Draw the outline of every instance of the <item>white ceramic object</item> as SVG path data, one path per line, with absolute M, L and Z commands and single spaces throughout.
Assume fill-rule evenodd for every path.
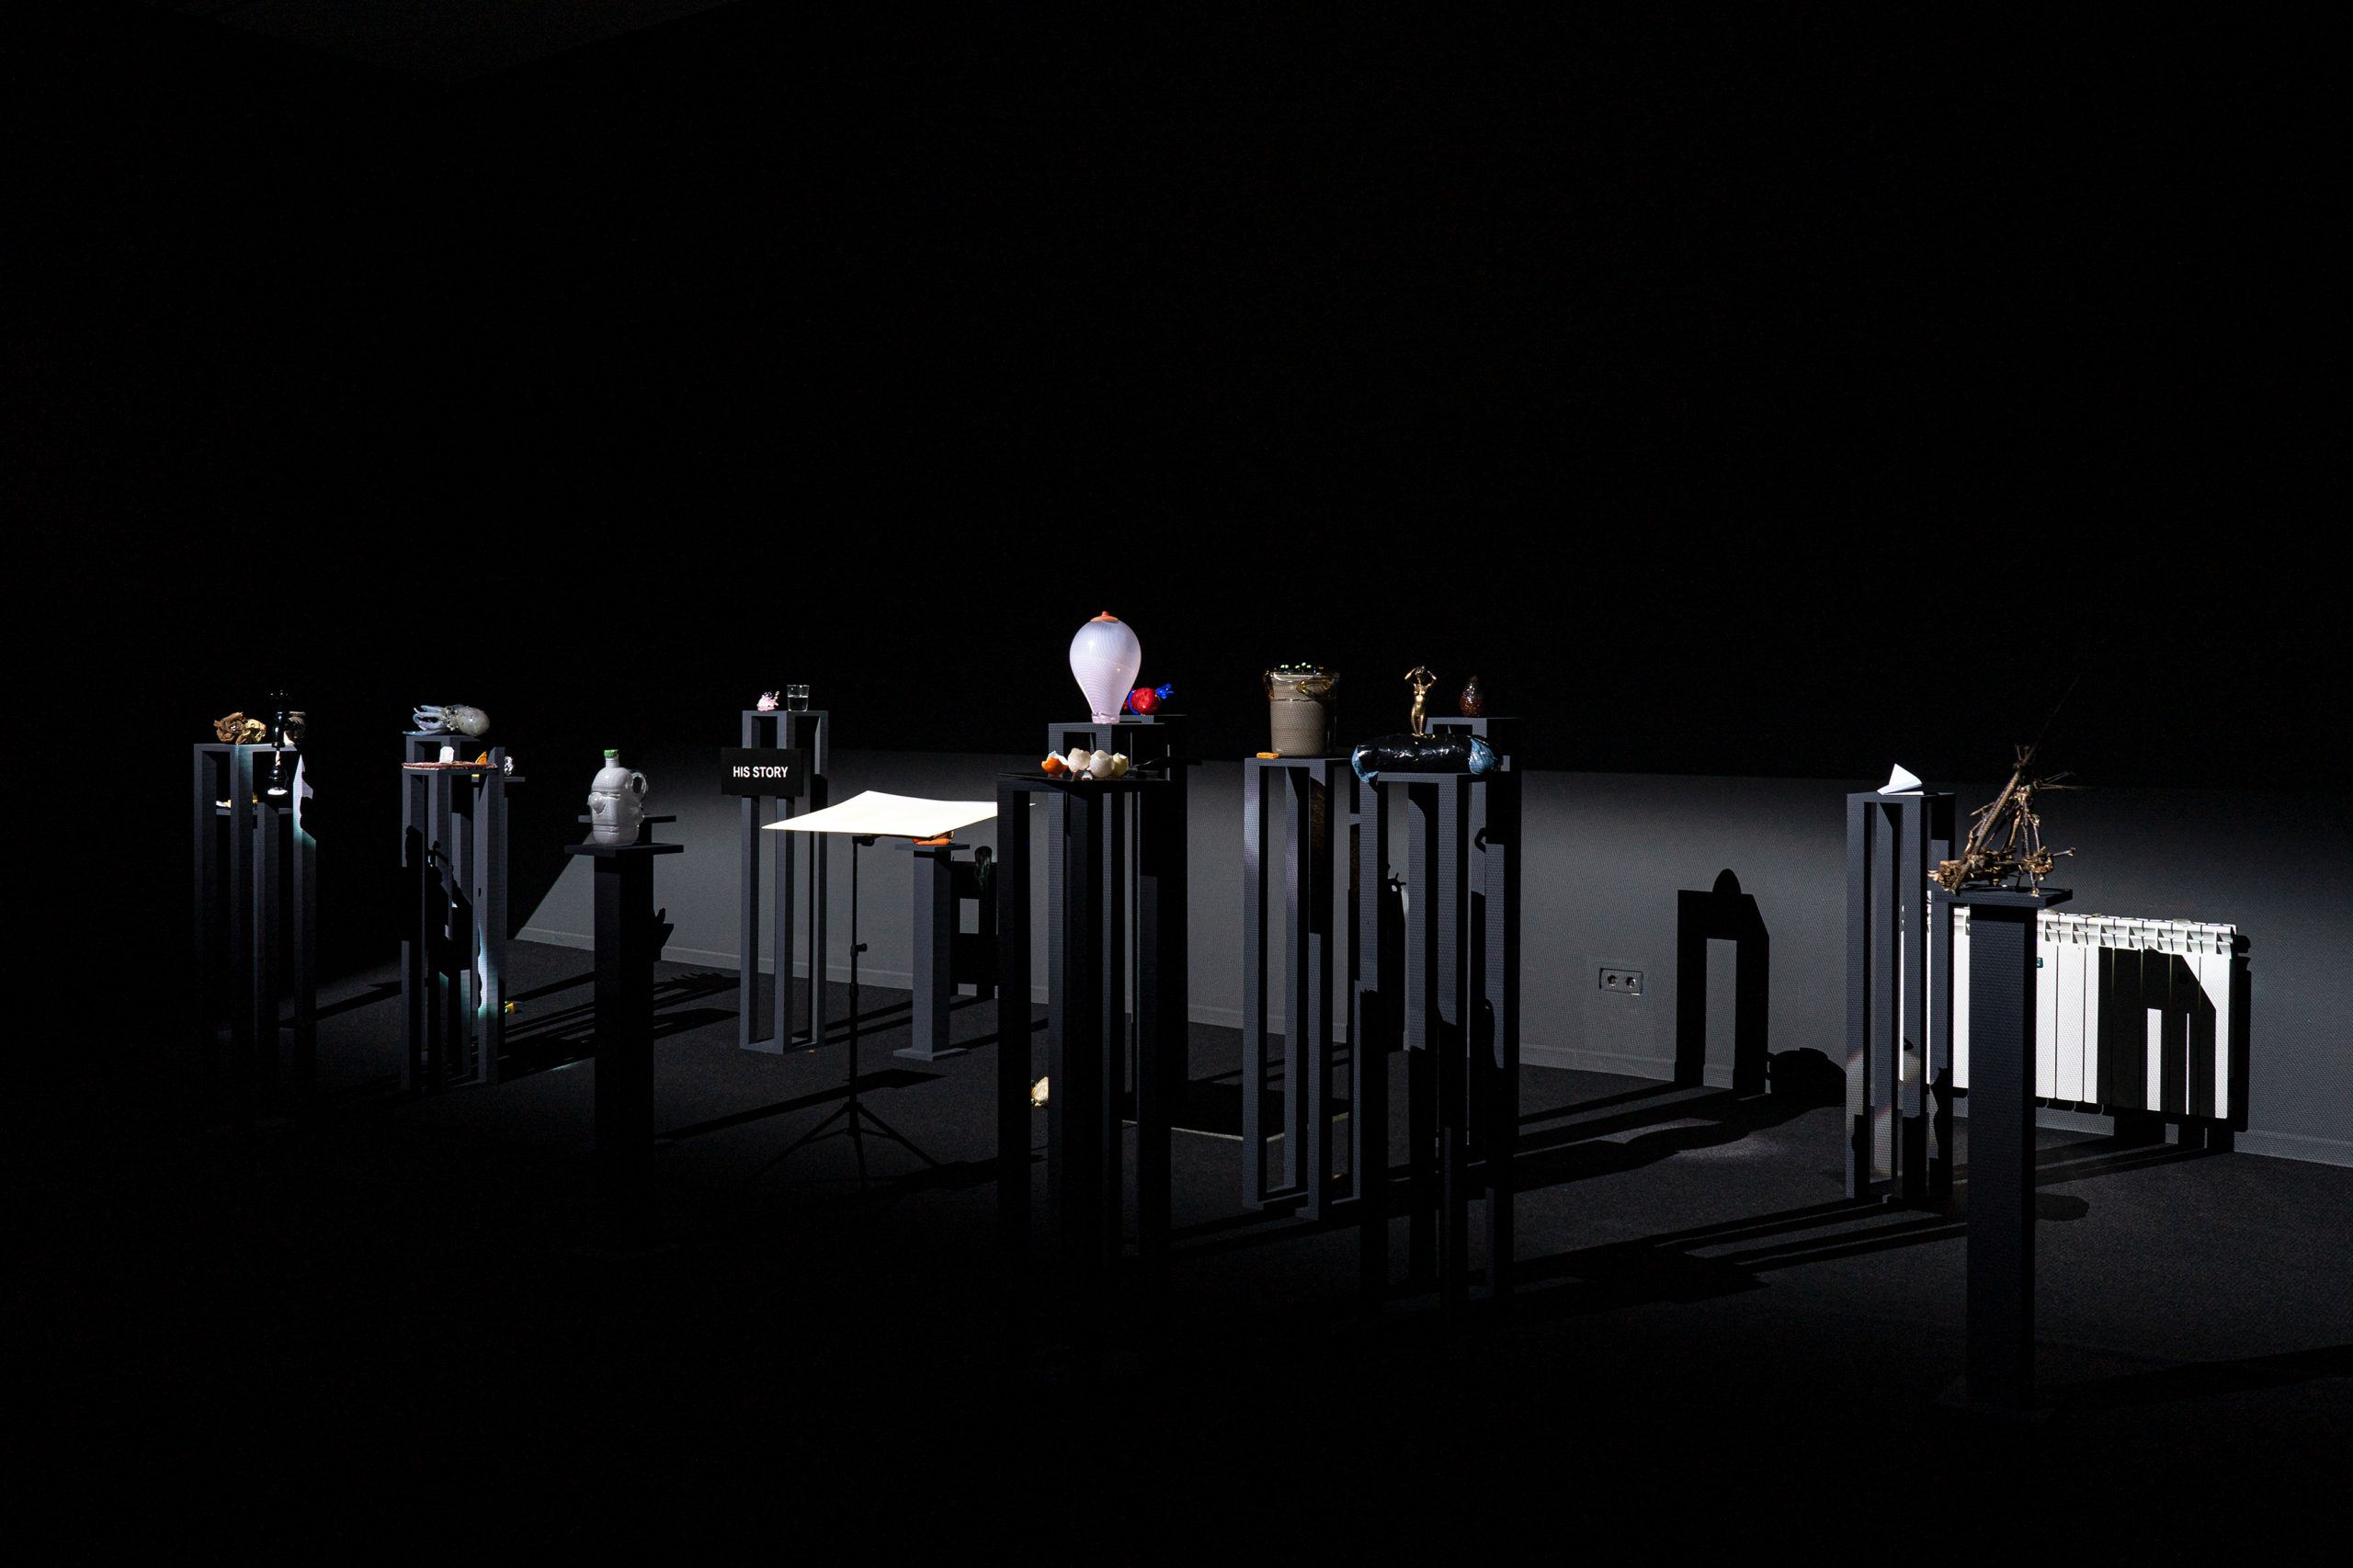
M 644 814 L 643 800 L 649 787 L 643 774 L 620 765 L 616 750 L 604 751 L 605 764 L 593 779 L 588 803 L 591 819 L 590 843 L 610 845 L 635 844 Z
M 1131 629 L 1107 611 L 1082 626 L 1071 642 L 1069 660 L 1072 672 L 1089 705 L 1091 721 L 1097 723 L 1115 722 L 1141 667 L 1141 644 Z
M 414 710 L 413 720 L 417 733 L 458 733 L 475 739 L 486 734 L 490 727 L 489 716 L 483 710 L 469 705 L 424 705 Z

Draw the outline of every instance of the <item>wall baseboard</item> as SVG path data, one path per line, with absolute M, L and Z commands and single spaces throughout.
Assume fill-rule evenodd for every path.
M 2283 1158 L 2339 1166 L 2353 1166 L 2353 1140 L 2329 1138 L 2318 1136 L 2248 1131 L 2236 1133 L 2234 1142 L 2234 1152 L 2268 1157 Z

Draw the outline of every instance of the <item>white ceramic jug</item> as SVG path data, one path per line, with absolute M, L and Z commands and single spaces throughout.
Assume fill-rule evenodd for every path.
M 643 800 L 649 785 L 642 773 L 620 766 L 616 749 L 604 751 L 605 764 L 593 779 L 588 803 L 591 819 L 590 843 L 610 845 L 635 844 L 644 814 Z

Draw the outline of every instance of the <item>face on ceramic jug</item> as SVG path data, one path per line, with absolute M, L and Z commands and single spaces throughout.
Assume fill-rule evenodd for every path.
M 604 755 L 604 765 L 594 777 L 588 799 L 592 841 L 606 843 L 623 842 L 633 835 L 643 816 L 643 799 L 649 787 L 645 776 L 619 763 L 617 753 L 608 749 Z

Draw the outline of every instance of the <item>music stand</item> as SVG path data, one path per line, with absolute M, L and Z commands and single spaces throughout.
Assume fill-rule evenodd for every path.
M 770 1162 L 772 1167 L 803 1146 L 834 1136 L 848 1136 L 855 1151 L 861 1187 L 869 1182 L 862 1139 L 868 1132 L 898 1144 L 936 1170 L 939 1164 L 862 1103 L 859 1089 L 858 1047 L 861 1032 L 858 960 L 866 946 L 859 938 L 858 851 L 882 836 L 907 837 L 917 842 L 944 840 L 955 828 L 995 818 L 997 809 L 993 801 L 940 801 L 867 791 L 839 804 L 769 824 L 763 830 L 828 834 L 848 837 L 851 849 L 850 902 L 850 960 L 847 1098 L 843 1104 L 802 1134 Z M 825 983 L 821 972 L 812 977 L 813 984 Z

